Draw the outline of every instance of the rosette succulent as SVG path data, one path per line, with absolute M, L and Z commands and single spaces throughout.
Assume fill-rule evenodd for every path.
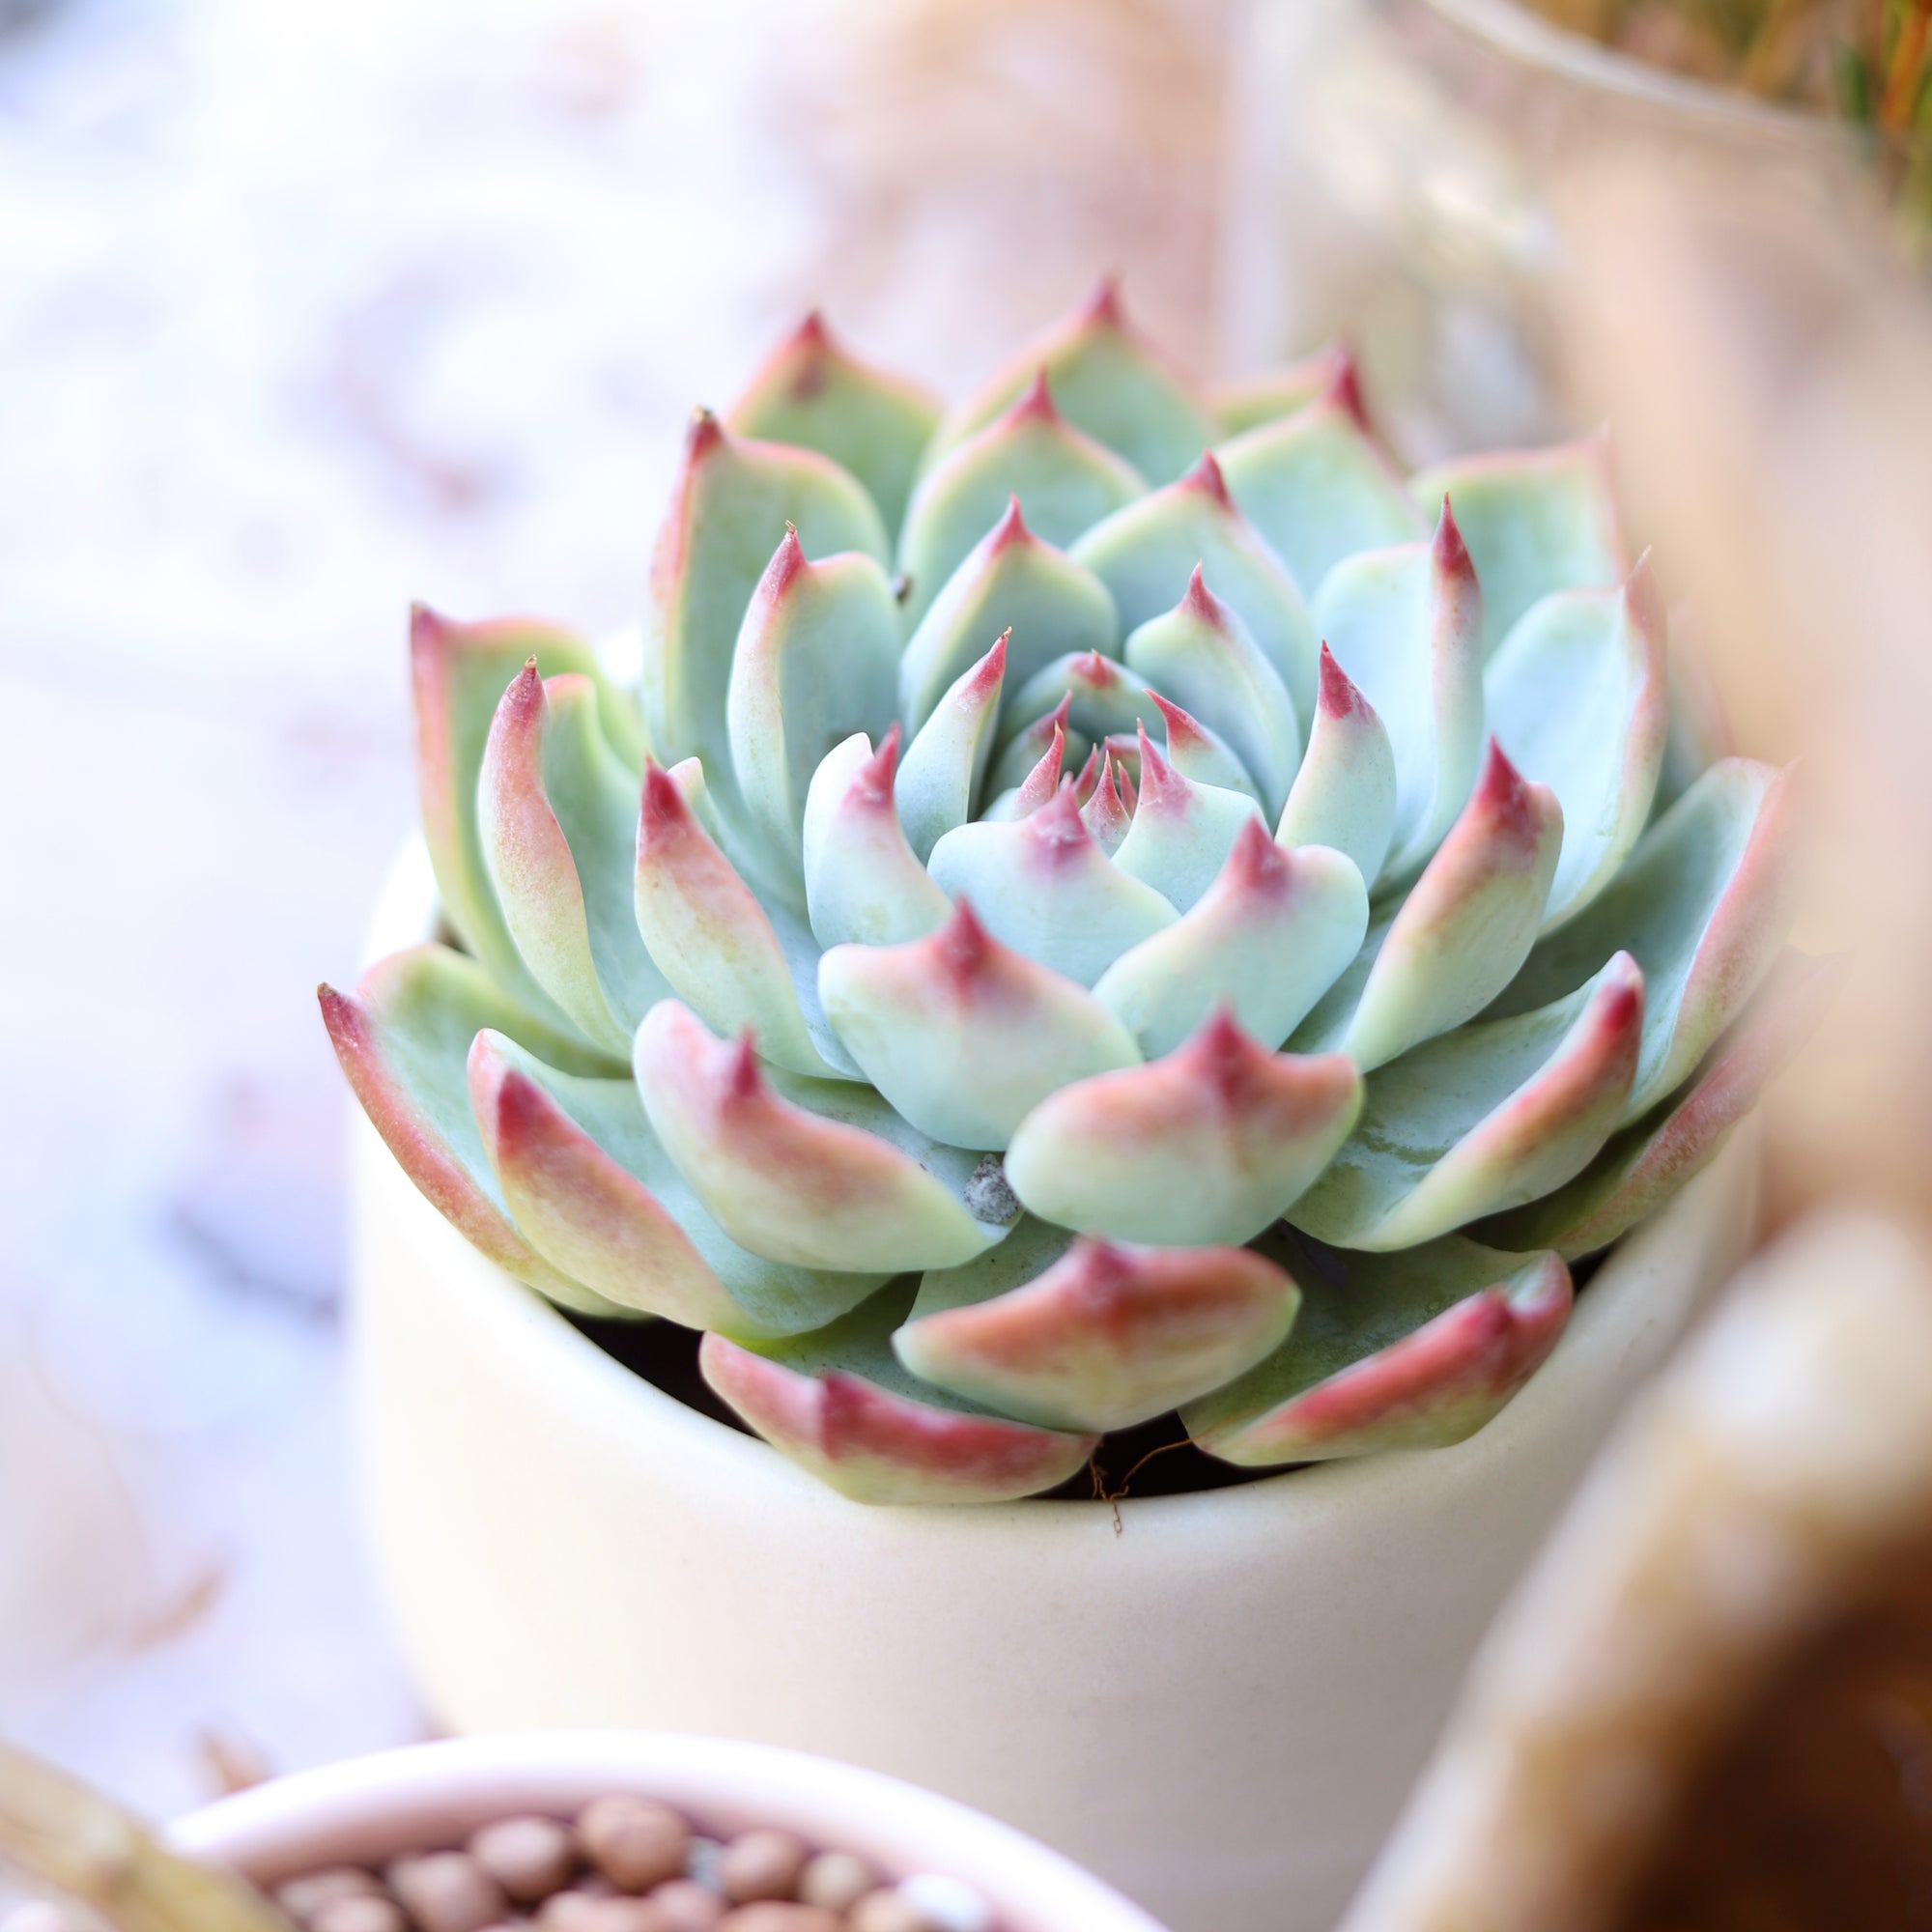
M 879 1501 L 1011 1499 L 1077 1474 L 1102 1435 L 1171 1412 L 1208 1455 L 1256 1467 L 1460 1440 L 1492 1416 L 1556 1345 L 1572 1304 L 1570 1262 L 1614 1241 L 1716 1152 L 1815 994 L 1817 971 L 1778 960 L 1787 896 L 1787 779 L 1717 747 L 1666 667 L 1665 611 L 1647 562 L 1626 557 L 1600 440 L 1400 474 L 1370 426 L 1348 357 L 1335 351 L 1235 395 L 1202 395 L 1128 325 L 1109 289 L 951 412 L 804 325 L 727 415 L 696 414 L 655 552 L 635 690 L 581 640 L 531 622 L 412 622 L 423 826 L 450 935 L 377 963 L 351 997 L 322 990 L 332 1039 L 370 1118 L 418 1186 L 487 1257 L 572 1311 L 650 1316 L 702 1330 L 703 1375 L 753 1431 L 850 1496 Z

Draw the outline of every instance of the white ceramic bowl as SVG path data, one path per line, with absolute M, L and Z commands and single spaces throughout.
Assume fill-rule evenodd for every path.
M 1161 1932 L 1153 1920 L 1111 1889 L 1038 1842 L 955 1803 L 885 1776 L 795 1751 L 716 1739 L 630 1732 L 550 1732 L 447 1741 L 383 1753 L 280 1778 L 195 1812 L 168 1833 L 180 1850 L 231 1864 L 264 1887 L 337 1863 L 374 1863 L 417 1847 L 452 1844 L 490 1818 L 527 1811 L 566 1815 L 604 1791 L 628 1791 L 668 1801 L 715 1836 L 756 1826 L 782 1826 L 820 1847 L 857 1851 L 893 1877 L 936 1871 L 970 1882 L 996 1910 L 1000 1932 Z
M 1729 1272 L 1744 1243 L 1754 1172 L 1747 1148 L 1736 1148 L 1597 1271 L 1548 1363 L 1493 1423 L 1456 1448 L 1342 1462 L 1202 1494 L 1128 1499 L 1114 1513 L 1087 1501 L 887 1509 L 850 1503 L 752 1437 L 707 1418 L 639 1378 L 474 1251 L 417 1193 L 369 1127 L 357 1121 L 353 1154 L 355 1393 L 367 1514 L 380 1571 L 429 1702 L 457 1730 L 634 1723 L 826 1750 L 952 1795 L 1027 1830 L 1107 1878 L 1181 1932 L 1322 1932 L 1334 1922 L 1422 1767 L 1483 1630 L 1629 1395 L 1663 1358 L 1707 1290 Z M 427 867 L 400 875 L 377 930 L 383 949 L 421 936 Z

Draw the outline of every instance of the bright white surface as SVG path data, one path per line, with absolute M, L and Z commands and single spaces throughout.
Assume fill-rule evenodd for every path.
M 327 1767 L 242 1794 L 182 1820 L 171 1835 L 181 1848 L 233 1861 L 265 1883 L 343 1861 L 373 1862 L 427 1842 L 447 1842 L 492 1817 L 527 1810 L 565 1815 L 604 1791 L 629 1790 L 662 1799 L 690 1812 L 700 1828 L 720 1837 L 761 1825 L 792 1830 L 818 1847 L 857 1852 L 895 1877 L 923 1872 L 967 1883 L 997 1910 L 999 1932 L 1161 1932 L 1145 1914 L 1044 1846 L 968 1808 L 878 1774 L 793 1751 L 707 1738 L 585 1731 L 447 1741 Z

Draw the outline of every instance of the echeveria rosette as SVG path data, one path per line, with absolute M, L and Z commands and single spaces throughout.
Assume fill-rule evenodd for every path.
M 1707 745 L 1670 698 L 1664 611 L 1647 561 L 1626 558 L 1600 442 L 1471 459 L 1406 480 L 1373 435 L 1347 356 L 1331 353 L 1217 405 L 1179 378 L 1102 296 L 952 411 L 846 355 L 814 319 L 780 349 L 727 417 L 696 416 L 654 555 L 639 692 L 618 690 L 583 644 L 534 624 L 414 624 L 423 822 L 454 947 L 421 946 L 324 1005 L 344 1065 L 376 1124 L 418 1185 L 494 1262 L 573 1310 L 656 1316 L 700 1329 L 710 1383 L 767 1440 L 853 1497 L 892 1501 L 1013 1498 L 1075 1474 L 1102 1435 L 1177 1410 L 1203 1450 L 1250 1467 L 1460 1440 L 1492 1416 L 1556 1345 L 1572 1303 L 1570 1261 L 1611 1243 L 1710 1159 L 1787 1049 L 1829 975 L 1780 953 L 1789 873 L 1786 778 Z

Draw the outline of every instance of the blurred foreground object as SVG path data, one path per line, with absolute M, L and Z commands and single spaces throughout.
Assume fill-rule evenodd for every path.
M 1932 1418 L 1924 1369 L 1932 1357 L 1932 1269 L 1921 1243 L 1878 1219 L 1833 1213 L 1796 1231 L 1739 1280 L 1723 1309 L 1627 1421 L 1485 1647 L 1438 1754 L 1342 1932 L 1656 1932 L 1747 1926 L 1766 1932 L 1890 1932 L 1919 1925 L 1932 1876 L 1925 1785 L 1932 1763 Z
M 1251 43 L 1236 65 L 1225 297 L 1227 359 L 1233 367 L 1264 366 L 1294 345 L 1349 332 L 1398 448 L 1418 463 L 1470 444 L 1539 440 L 1592 426 L 1562 391 L 1552 297 L 1561 252 L 1548 190 L 1564 167 L 1614 141 L 1639 141 L 1662 158 L 1726 161 L 1757 176 L 1788 202 L 1832 203 L 1840 172 L 1857 189 L 1847 130 L 1821 118 L 1732 95 L 1608 51 L 1505 0 L 1259 0 L 1249 15 Z
M 0 1870 L 14 1869 L 30 1881 L 98 1913 L 119 1932 L 290 1932 L 287 1921 L 242 1880 L 190 1861 L 163 1848 L 138 1821 L 94 1788 L 0 1741 Z
M 1932 1888 L 1932 1296 L 1926 1241 L 1932 1037 L 1922 991 L 1932 938 L 1922 856 L 1932 838 L 1932 775 L 1922 748 L 1932 702 L 1932 312 L 1874 230 L 1779 200 L 1759 183 L 1607 163 L 1558 194 L 1577 268 L 1565 292 L 1579 396 L 1616 419 L 1634 501 L 1676 545 L 1660 569 L 1697 597 L 1712 674 L 1744 743 L 1762 756 L 1804 752 L 1821 855 L 1810 881 L 1809 939 L 1852 948 L 1847 991 L 1772 1102 L 1771 1207 L 1791 1227 L 1626 1426 L 1480 1659 L 1437 1759 L 1347 1923 L 1347 1932 L 1528 1932 L 1529 1927 L 1890 1932 L 1923 1924 Z
M 1804 756 L 1816 847 L 1798 940 L 1808 949 L 1852 952 L 1847 988 L 1771 1105 L 1771 1211 L 1787 1219 L 1820 1199 L 1853 1198 L 1925 1220 L 1932 1148 L 1932 1015 L 1922 990 L 1932 952 L 1932 908 L 1924 856 L 1932 847 L 1932 765 L 1924 751 L 1932 687 L 1932 303 L 1869 227 L 1785 201 L 1760 181 L 1709 182 L 1662 166 L 1629 171 L 1607 167 L 1572 183 L 1564 197 L 1577 265 L 1565 296 L 1584 406 L 1615 421 L 1628 492 L 1645 526 L 1664 532 L 1660 574 L 1696 605 L 1709 667 L 1741 746 L 1763 758 Z

